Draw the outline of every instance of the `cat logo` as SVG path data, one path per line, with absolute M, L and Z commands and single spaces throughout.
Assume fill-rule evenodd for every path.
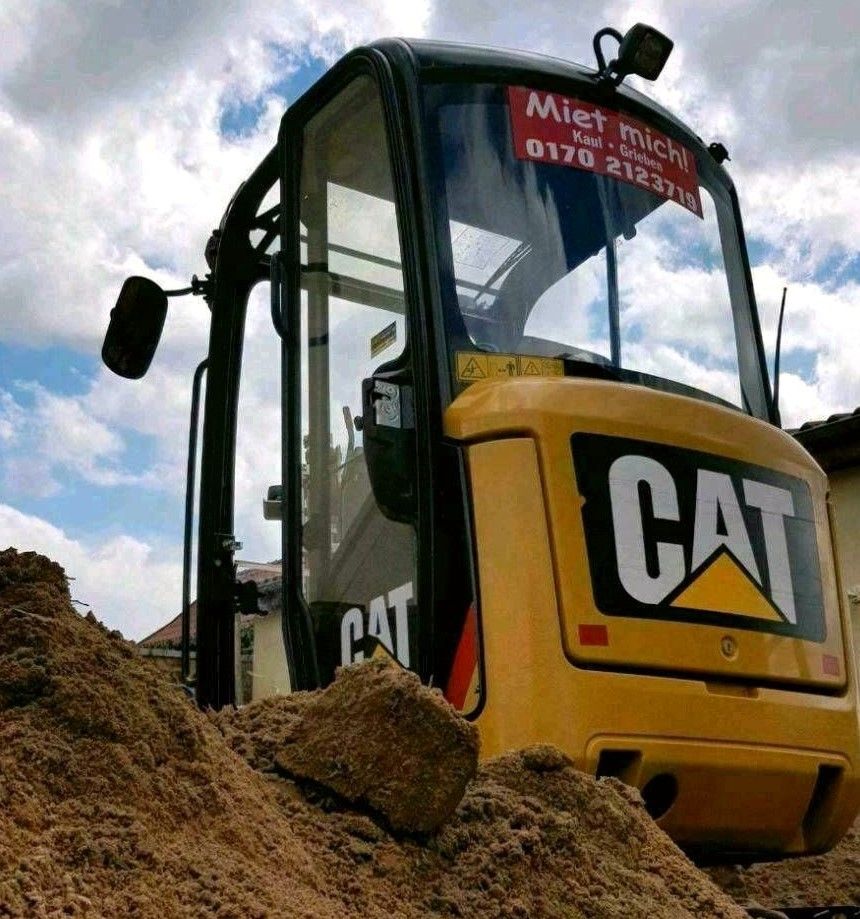
M 680 620 L 766 631 L 819 641 L 824 639 L 823 603 L 811 495 L 805 481 L 766 468 L 695 451 L 604 435 L 574 434 L 572 446 L 578 489 L 585 500 L 583 519 L 596 607 L 606 614 Z

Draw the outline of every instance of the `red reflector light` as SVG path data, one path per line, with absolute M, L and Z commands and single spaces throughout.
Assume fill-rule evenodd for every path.
M 609 642 L 607 626 L 602 625 L 578 625 L 579 640 L 582 645 L 601 646 L 608 646 Z
M 822 669 L 825 674 L 833 676 L 839 676 L 840 671 L 838 658 L 836 656 L 827 654 L 822 654 Z

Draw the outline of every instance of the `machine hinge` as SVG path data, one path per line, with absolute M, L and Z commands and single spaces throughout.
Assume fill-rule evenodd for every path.
M 401 409 L 401 389 L 399 385 L 376 379 L 375 378 L 371 397 L 374 409 L 374 423 L 380 427 L 400 428 L 404 427 Z

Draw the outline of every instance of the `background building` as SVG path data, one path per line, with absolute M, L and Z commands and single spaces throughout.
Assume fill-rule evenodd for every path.
M 836 538 L 843 588 L 848 596 L 853 626 L 855 654 L 860 662 L 860 407 L 853 412 L 833 415 L 825 420 L 807 422 L 798 430 L 792 432 L 796 438 L 817 460 L 829 477 L 832 503 L 834 508 Z

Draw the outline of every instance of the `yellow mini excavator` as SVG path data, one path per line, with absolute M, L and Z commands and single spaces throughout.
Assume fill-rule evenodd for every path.
M 103 357 L 110 368 L 131 379 L 144 375 L 158 342 L 170 294 L 201 293 L 211 307 L 210 350 L 195 379 L 195 393 L 206 373 L 198 511 L 196 697 L 202 707 L 234 703 L 235 615 L 255 608 L 253 584 L 237 581 L 233 521 L 237 407 L 246 306 L 255 283 L 271 280 L 271 335 L 281 338 L 282 468 L 264 511 L 282 524 L 282 575 L 273 631 L 292 690 L 325 686 L 337 667 L 382 652 L 418 674 L 478 724 L 484 756 L 538 742 L 555 744 L 583 770 L 638 786 L 651 814 L 685 849 L 709 858 L 755 859 L 826 850 L 847 830 L 860 806 L 857 677 L 835 555 L 826 477 L 804 449 L 781 428 L 767 373 L 737 195 L 723 164 L 728 154 L 623 82 L 627 74 L 656 79 L 673 43 L 641 23 L 624 34 L 605 28 L 595 36 L 596 69 L 524 53 L 422 41 L 382 40 L 347 54 L 285 112 L 276 145 L 237 191 L 205 252 L 210 271 L 184 291 L 166 291 L 144 277 L 126 280 L 105 339 Z

